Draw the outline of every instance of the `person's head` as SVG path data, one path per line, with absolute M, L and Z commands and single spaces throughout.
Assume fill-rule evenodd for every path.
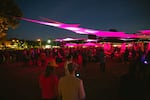
M 73 57 L 70 55 L 68 55 L 67 58 L 68 61 L 71 61 Z
M 58 64 L 57 64 L 55 59 L 51 59 L 48 63 L 47 66 L 58 67 Z
M 52 72 L 53 74 L 54 68 L 55 67 L 48 65 L 47 66 L 45 70 L 45 77 L 49 77 L 47 76 L 51 75 Z
M 75 64 L 73 63 L 69 63 L 68 66 L 68 70 L 70 74 L 73 74 L 77 69 Z

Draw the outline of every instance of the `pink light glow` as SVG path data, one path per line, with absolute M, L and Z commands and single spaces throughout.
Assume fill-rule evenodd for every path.
M 20 18 L 23 20 L 31 22 L 37 23 L 41 24 L 46 25 L 57 27 L 61 26 L 61 24 L 54 23 L 44 22 L 38 20 L 34 20 L 25 18 Z
M 73 41 L 82 40 L 86 40 L 83 38 L 66 38 L 62 39 L 55 39 L 55 41 L 61 41 L 59 42 L 66 41 Z
M 62 39 L 62 41 L 74 41 L 79 39 L 68 38 L 64 38 L 66 39 Z
M 87 33 L 92 33 L 90 34 L 94 33 L 94 34 L 100 31 L 88 29 L 83 30 Z
M 82 34 L 92 34 L 96 35 L 96 33 L 100 32 L 98 30 L 94 30 L 83 28 L 79 28 L 79 30 L 74 31 L 75 33 Z
M 125 38 L 129 38 L 130 36 L 129 35 L 124 33 L 125 32 L 116 32 L 102 31 L 98 31 L 100 32 L 96 33 L 97 36 L 104 37 L 114 37 Z
M 75 33 L 82 34 L 89 34 L 83 31 L 77 30 L 79 31 L 74 31 Z
M 79 45 L 75 43 L 67 43 L 63 46 L 72 47 L 77 47 Z
M 68 27 L 68 25 L 73 27 L 77 27 L 81 25 L 79 24 L 66 24 L 62 22 L 56 21 L 48 18 L 42 17 L 40 17 L 41 19 L 47 22 L 54 23 L 61 24 L 61 26 L 63 26 L 67 25 Z
M 96 46 L 96 44 L 94 43 L 87 42 L 89 43 L 84 43 L 83 46 Z
M 148 35 L 150 35 L 150 30 L 141 30 L 140 33 Z
M 49 22 L 44 22 L 39 20 L 35 20 L 26 18 L 21 18 L 19 19 L 35 23 L 46 25 L 53 26 L 55 27 L 64 29 L 72 31 L 79 34 L 93 34 L 100 37 L 111 37 L 126 38 L 150 38 L 150 36 L 147 35 L 150 35 L 150 30 L 143 30 L 139 31 L 143 34 L 125 34 L 125 32 L 117 32 L 103 31 L 90 29 L 84 28 L 79 27 L 79 24 L 67 24 L 52 20 L 47 18 L 43 18 L 43 19 L 48 21 Z
M 97 42 L 97 40 L 95 39 L 87 39 L 86 42 Z
M 77 27 L 64 27 L 64 29 L 70 30 L 73 31 L 77 31 L 81 29 Z

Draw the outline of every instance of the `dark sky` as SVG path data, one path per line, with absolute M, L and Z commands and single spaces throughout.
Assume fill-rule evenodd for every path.
M 119 31 L 123 31 L 127 33 L 134 33 L 138 31 L 139 30 L 150 29 L 150 0 L 15 0 L 21 9 L 25 18 L 28 18 L 40 20 L 42 19 L 39 17 L 44 17 L 52 19 L 58 21 L 70 24 L 75 24 L 77 23 L 81 25 L 81 27 L 86 28 L 101 30 L 117 29 Z M 13 30 L 9 30 L 8 34 L 8 38 L 15 37 L 22 39 L 35 40 L 40 37 L 42 40 L 46 40 L 49 38 L 62 38 L 71 37 L 75 38 L 80 37 L 88 37 L 84 35 L 79 35 L 70 31 L 65 30 L 50 26 L 42 25 L 34 23 L 24 21 L 20 21 L 20 25 L 17 29 Z

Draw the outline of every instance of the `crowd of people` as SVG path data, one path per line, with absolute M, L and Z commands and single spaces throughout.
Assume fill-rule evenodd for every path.
M 51 58 L 55 59 L 57 63 L 59 63 L 64 62 L 70 55 L 72 58 L 77 64 L 86 66 L 86 62 L 99 62 L 103 63 L 106 61 L 103 59 L 112 58 L 110 59 L 117 58 L 119 59 L 119 62 L 126 63 L 127 63 L 131 60 L 141 59 L 141 60 L 145 58 L 148 62 L 150 58 L 149 56 L 150 54 L 150 47 L 144 46 L 140 44 L 136 43 L 132 44 L 132 46 L 127 46 L 123 43 L 120 47 L 114 47 L 111 45 L 104 45 L 100 47 L 90 47 L 84 48 L 80 47 L 68 48 L 67 47 L 57 48 L 44 49 L 40 48 L 33 48 L 21 50 L 0 50 L 0 63 L 4 63 L 17 62 L 21 61 L 25 63 L 30 63 L 35 64 L 40 66 L 41 65 L 47 62 L 47 60 Z M 103 54 L 103 58 L 102 56 Z
M 99 69 L 102 73 L 106 71 L 106 67 L 107 59 L 112 60 L 116 59 L 115 60 L 122 63 L 123 64 L 129 64 L 129 72 L 127 76 L 133 77 L 139 79 L 147 79 L 149 76 L 147 72 L 147 69 L 150 64 L 150 50 L 146 47 L 139 46 L 138 44 L 135 44 L 129 47 L 124 46 L 120 47 L 111 47 L 110 49 L 103 47 L 98 47 L 76 48 L 58 48 L 44 49 L 34 48 L 22 50 L 10 50 L 0 51 L 0 63 L 21 62 L 23 62 L 26 67 L 29 64 L 37 66 L 46 66 L 46 68 L 44 72 L 40 75 L 39 81 L 39 85 L 41 89 L 42 97 L 43 100 L 58 100 L 56 99 L 63 100 L 81 100 L 85 99 L 86 94 L 84 88 L 83 81 L 79 78 L 75 76 L 76 71 L 78 71 L 82 70 L 82 67 L 86 67 L 87 63 L 90 62 L 95 62 L 99 63 Z M 54 71 L 56 67 L 64 67 L 65 73 L 65 75 L 59 79 L 58 78 L 54 73 Z
M 20 50 L 1 50 L 0 53 L 0 64 L 5 63 L 22 62 L 26 65 L 24 66 L 28 66 L 28 64 L 39 66 L 44 66 L 48 64 L 48 62 L 54 60 L 59 66 L 60 67 L 64 66 L 65 62 L 70 60 L 71 61 L 75 62 L 78 66 L 78 70 L 80 70 L 83 68 L 81 67 L 86 67 L 87 63 L 90 62 L 98 62 L 100 67 L 101 72 L 105 72 L 105 70 L 107 59 L 111 60 L 120 62 L 118 63 L 129 64 L 136 63 L 136 65 L 134 64 L 136 67 L 131 66 L 131 71 L 138 71 L 137 73 L 141 74 L 142 72 L 143 76 L 146 76 L 146 68 L 148 67 L 142 67 L 144 66 L 148 66 L 150 63 L 150 50 L 149 43 L 144 45 L 140 43 L 133 43 L 132 45 L 128 46 L 124 43 L 121 43 L 123 44 L 119 47 L 114 47 L 111 45 L 104 45 L 100 47 L 90 47 L 84 48 L 80 47 L 70 48 L 65 47 L 57 48 L 44 49 L 40 48 L 35 48 Z

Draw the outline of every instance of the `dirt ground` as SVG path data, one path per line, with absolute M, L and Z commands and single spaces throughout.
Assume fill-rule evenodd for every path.
M 44 67 L 32 65 L 24 65 L 23 63 L 19 62 L 17 63 L 1 64 L 0 67 L 0 100 L 40 100 L 40 91 L 38 81 L 40 73 L 44 70 Z M 94 62 L 89 62 L 86 67 L 83 67 L 80 73 L 81 77 L 79 77 L 83 80 L 85 88 L 86 94 L 86 100 L 126 100 L 125 98 L 121 99 L 119 91 L 120 87 L 120 77 L 127 73 L 128 71 L 129 65 L 127 64 L 123 64 L 118 62 L 108 61 L 106 64 L 106 72 L 101 72 L 99 66 L 99 64 Z M 145 87 L 143 91 L 144 95 L 141 100 L 150 100 L 150 99 L 149 95 L 150 91 L 147 90 L 147 86 L 145 90 Z M 57 74 L 59 78 L 64 75 L 64 72 L 62 67 L 56 69 L 56 74 Z M 140 90 L 139 90 L 137 87 L 137 91 L 142 91 Z M 138 93 L 137 96 L 138 98 Z

